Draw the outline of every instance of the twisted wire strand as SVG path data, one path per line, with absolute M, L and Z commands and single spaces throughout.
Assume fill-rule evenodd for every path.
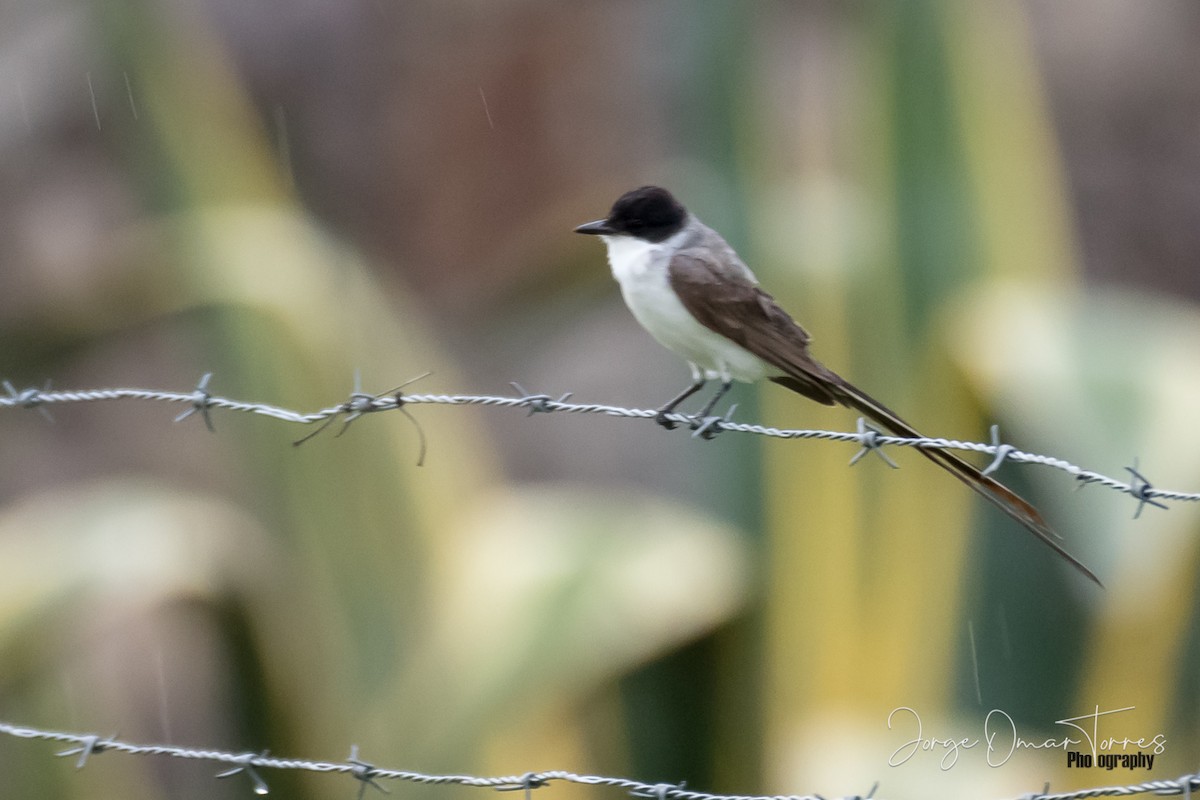
M 237 752 L 160 744 L 139 744 L 95 735 L 40 729 L 0 721 L 0 733 L 14 737 L 76 745 L 59 753 L 62 757 L 79 756 L 75 765 L 81 769 L 91 756 L 111 752 L 140 756 L 163 756 L 212 762 L 234 767 L 215 776 L 222 779 L 245 771 L 255 784 L 257 793 L 266 794 L 267 784 L 255 770 L 259 768 L 345 774 L 372 786 L 376 780 L 395 780 L 430 785 L 451 785 L 507 791 L 524 790 L 528 793 L 556 781 L 622 789 L 634 796 L 656 800 L 827 800 L 820 795 L 727 795 L 691 790 L 682 785 L 658 783 L 651 784 L 627 778 L 580 774 L 560 769 L 506 776 L 441 775 L 379 767 L 359 759 L 357 747 L 352 746 L 350 758 L 341 762 L 288 758 L 253 752 Z M 1158 779 L 1133 784 L 1093 787 L 1067 792 L 1035 792 L 1022 795 L 1018 800 L 1082 800 L 1104 796 L 1163 795 L 1189 794 L 1200 787 L 1200 775 L 1190 774 L 1174 779 Z M 864 795 L 850 795 L 841 800 L 872 800 L 877 783 Z
M 366 394 L 356 389 L 347 401 L 312 412 L 302 412 L 262 402 L 243 401 L 208 393 L 207 385 L 210 375 L 205 376 L 195 390 L 186 393 L 132 388 L 114 388 L 68 391 L 32 389 L 17 391 L 5 380 L 8 396 L 0 396 L 0 408 L 46 409 L 54 405 L 117 400 L 140 400 L 190 405 L 177 420 L 198 412 L 212 428 L 208 413 L 213 409 L 249 413 L 298 424 L 323 423 L 344 415 L 347 422 L 369 413 L 403 409 L 416 405 L 476 406 L 522 409 L 532 413 L 596 414 L 629 419 L 653 419 L 658 414 L 657 410 L 628 408 L 606 404 L 570 402 L 570 393 L 556 399 L 544 394 L 521 394 L 514 396 L 475 394 L 410 394 L 397 391 L 376 395 Z M 1200 502 L 1200 493 L 1161 489 L 1150 484 L 1135 467 L 1125 467 L 1134 479 L 1127 482 L 1077 465 L 1060 458 L 1023 451 L 997 441 L 986 443 L 936 437 L 910 438 L 888 435 L 861 426 L 858 432 L 781 428 L 735 421 L 727 417 L 704 420 L 706 429 L 755 435 L 781 439 L 811 439 L 854 443 L 867 450 L 878 450 L 883 447 L 911 447 L 966 451 L 995 456 L 998 460 L 1035 464 L 1063 471 L 1083 484 L 1096 485 L 1132 495 L 1139 500 L 1138 512 L 1146 503 L 1166 507 L 1161 501 Z M 698 420 L 685 414 L 673 413 L 666 416 L 676 423 L 696 429 Z

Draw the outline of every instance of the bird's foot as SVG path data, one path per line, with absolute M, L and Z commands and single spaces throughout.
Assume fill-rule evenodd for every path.
M 698 415 L 690 418 L 689 426 L 693 432 L 692 437 L 707 440 L 712 440 L 719 433 L 723 430 L 722 424 L 726 420 L 718 416 L 706 416 L 702 417 Z
M 668 416 L 674 411 L 669 408 L 664 408 L 658 410 L 654 417 L 654 421 L 665 429 L 672 430 L 677 427 L 677 423 Z
M 693 438 L 701 438 L 705 440 L 711 440 L 727 426 L 732 420 L 733 415 L 737 408 L 737 404 L 732 404 L 723 416 L 710 415 L 711 408 L 706 408 L 698 414 L 689 418 L 689 426 L 693 432 Z

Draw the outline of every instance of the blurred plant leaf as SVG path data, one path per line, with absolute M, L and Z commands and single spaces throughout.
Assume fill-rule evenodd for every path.
M 1121 290 L 1072 291 L 1001 282 L 980 288 L 954 317 L 957 361 L 980 391 L 1005 408 L 1006 439 L 1024 449 L 1056 456 L 1127 481 L 1123 468 L 1138 458 L 1141 470 L 1159 487 L 1191 492 L 1200 486 L 1200 464 L 1194 456 L 1200 437 L 1195 421 L 1200 388 L 1200 312 L 1192 304 Z M 1097 569 L 1108 586 L 1098 623 L 1084 643 L 1083 670 L 1076 692 L 1080 713 L 1109 698 L 1124 698 L 1117 706 L 1137 705 L 1143 728 L 1164 732 L 1180 722 L 1175 712 L 1181 677 L 1195 672 L 1194 654 L 1184 660 L 1180 645 L 1197 637 L 1195 570 L 1200 553 L 1196 535 L 1200 527 L 1200 510 L 1195 503 L 1172 503 L 1169 512 L 1149 507 L 1134 521 L 1135 499 L 1093 486 L 1074 493 L 1071 478 L 1030 465 L 1019 468 L 1074 550 Z M 1153 619 L 1154 636 L 1147 636 L 1147 619 Z
M 791 186 L 777 178 L 766 196 L 786 204 L 763 216 L 769 220 L 802 219 L 806 236 L 771 242 L 772 287 L 814 335 L 815 357 L 893 408 L 925 434 L 983 438 L 1001 401 L 972 397 L 946 354 L 958 333 L 939 324 L 967 288 L 993 274 L 1069 278 L 1074 270 L 1062 192 L 1049 184 L 1060 173 L 1020 10 L 995 4 L 977 15 L 954 3 L 927 1 L 872 6 L 846 90 L 857 104 L 834 108 L 830 129 L 808 131 L 813 140 L 796 144 L 804 160 Z M 915 454 L 899 453 L 900 471 L 869 459 L 849 470 L 850 449 L 770 443 L 766 445 L 771 564 L 769 695 L 780 700 L 771 708 L 769 751 L 777 755 L 772 774 L 786 785 L 807 785 L 815 764 L 839 759 L 825 748 L 810 754 L 831 716 L 851 728 L 880 724 L 897 704 L 920 707 L 927 718 L 943 719 L 952 712 L 970 619 L 966 598 L 978 565 L 969 558 L 972 528 L 985 528 L 989 537 L 1025 537 L 1017 526 L 979 505 L 961 485 Z M 820 409 L 769 389 L 762 397 L 771 423 L 853 430 L 854 416 L 842 409 Z M 1012 565 L 1034 558 L 1051 559 L 1030 544 Z M 1027 593 L 1017 598 L 1024 605 L 1042 600 Z
M 401 707 L 417 727 L 409 730 L 406 751 L 419 753 L 443 744 L 445 753 L 491 734 L 504 739 L 514 727 L 556 714 L 637 667 L 716 628 L 739 611 L 747 594 L 746 558 L 740 538 L 726 526 L 678 506 L 635 493 L 618 498 L 564 487 L 544 486 L 491 494 L 464 521 L 433 591 L 428 639 L 410 661 L 393 703 L 381 706 L 381 724 L 391 716 L 387 708 Z M 492 765 L 496 770 L 518 769 L 519 763 Z

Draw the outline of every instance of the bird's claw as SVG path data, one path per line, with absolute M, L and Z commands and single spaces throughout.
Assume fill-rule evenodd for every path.
M 677 426 L 676 422 L 672 420 L 668 416 L 671 412 L 665 409 L 661 409 L 655 414 L 654 421 L 664 429 L 671 430 L 675 429 Z
M 701 417 L 697 415 L 690 420 L 689 426 L 693 432 L 692 434 L 693 438 L 699 437 L 705 440 L 712 440 L 719 433 L 723 430 L 721 423 L 725 421 L 722 417 L 716 416 L 711 416 Z

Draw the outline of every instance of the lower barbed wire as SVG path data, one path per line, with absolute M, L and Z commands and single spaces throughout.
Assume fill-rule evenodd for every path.
M 454 785 L 505 791 L 524 790 L 529 794 L 556 781 L 585 785 L 619 788 L 633 796 L 655 800 L 825 800 L 818 794 L 767 795 L 711 793 L 689 789 L 683 784 L 648 783 L 629 778 L 581 774 L 560 770 L 529 772 L 519 776 L 479 776 L 464 774 L 432 774 L 382 767 L 360 759 L 357 746 L 350 747 L 350 756 L 341 762 L 271 756 L 267 753 L 240 752 L 162 744 L 139 744 L 110 737 L 21 726 L 0 721 L 0 733 L 18 738 L 78 745 L 58 755 L 70 756 L 85 752 L 94 758 L 112 752 L 136 756 L 160 756 L 206 761 L 231 767 L 213 777 L 226 778 L 244 772 L 250 777 L 256 794 L 267 794 L 267 786 L 260 769 L 295 770 L 349 775 L 367 785 L 382 789 L 375 781 L 392 780 L 431 785 Z M 1196 774 L 1190 774 L 1174 779 L 1159 779 L 1132 784 L 1092 787 L 1073 791 L 1052 793 L 1047 789 L 1022 795 L 1023 800 L 1085 800 L 1089 798 L 1146 794 L 1170 795 L 1177 794 L 1190 795 L 1192 787 L 1200 782 Z M 879 785 L 876 781 L 867 794 L 846 795 L 842 800 L 874 800 Z M 82 769 L 88 761 L 85 757 L 75 764 Z

